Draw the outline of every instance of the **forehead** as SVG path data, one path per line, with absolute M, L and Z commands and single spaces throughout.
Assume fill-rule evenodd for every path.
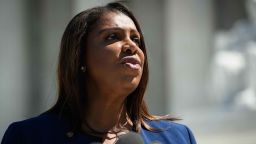
M 103 14 L 98 22 L 97 22 L 96 26 L 97 28 L 95 29 L 99 29 L 108 28 L 117 27 L 125 29 L 136 30 L 137 32 L 137 29 L 132 19 L 127 16 L 124 14 L 120 12 L 110 12 Z

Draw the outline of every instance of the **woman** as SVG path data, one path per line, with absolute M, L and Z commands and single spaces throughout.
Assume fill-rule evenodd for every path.
M 72 19 L 68 25 L 62 37 L 58 68 L 58 98 L 57 102 L 50 110 L 39 116 L 31 119 L 11 124 L 7 130 L 1 144 L 19 143 L 30 144 L 35 143 L 46 144 L 53 143 L 57 144 L 70 143 L 91 143 L 95 142 L 110 143 L 116 143 L 121 136 L 133 131 L 140 134 L 145 143 L 195 144 L 195 140 L 192 133 L 186 126 L 172 122 L 173 119 L 168 117 L 154 116 L 149 114 L 143 97 L 145 92 L 148 80 L 148 67 L 146 49 L 141 29 L 137 21 L 131 12 L 120 3 L 111 3 L 102 7 L 97 7 L 81 12 Z

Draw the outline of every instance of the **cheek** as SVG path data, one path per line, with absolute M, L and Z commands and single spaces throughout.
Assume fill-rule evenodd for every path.
M 120 51 L 118 50 L 117 46 L 105 46 L 95 45 L 92 47 L 88 48 L 87 54 L 87 58 L 86 62 L 88 66 L 88 68 L 93 70 L 94 69 L 96 70 L 107 71 L 107 70 L 112 68 L 117 62 Z
M 142 50 L 140 49 L 138 54 L 142 63 L 142 67 L 144 64 L 145 60 L 145 56 Z

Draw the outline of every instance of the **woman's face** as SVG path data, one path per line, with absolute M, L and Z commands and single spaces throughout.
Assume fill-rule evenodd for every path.
M 144 61 L 144 55 L 143 51 L 139 48 L 140 42 L 140 35 L 136 28 L 134 22 L 127 16 L 121 13 L 117 12 L 109 12 L 104 14 L 101 18 L 96 24 L 94 28 L 88 35 L 86 43 L 86 56 L 85 63 L 87 70 L 87 75 L 90 81 L 90 84 L 95 83 L 98 88 L 103 88 L 122 92 L 126 93 L 130 93 L 135 90 L 138 85 L 140 81 L 143 69 Z

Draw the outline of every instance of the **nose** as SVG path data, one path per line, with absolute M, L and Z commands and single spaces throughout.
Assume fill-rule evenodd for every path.
M 134 42 L 126 42 L 122 47 L 122 52 L 126 53 L 124 54 L 132 55 L 136 53 L 137 51 L 137 47 L 132 43 Z

